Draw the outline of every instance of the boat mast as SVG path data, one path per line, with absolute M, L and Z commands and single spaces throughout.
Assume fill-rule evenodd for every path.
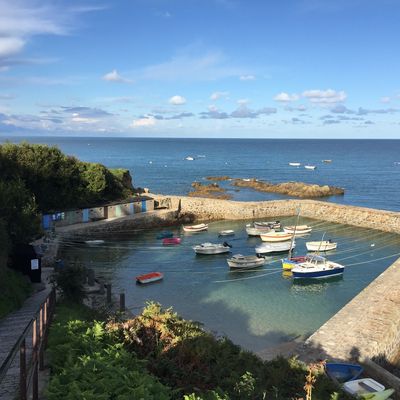
M 295 239 L 296 231 L 299 220 L 300 212 L 301 208 L 300 205 L 297 209 L 297 218 L 293 235 L 291 239 L 290 247 L 288 257 L 289 261 L 290 260 L 292 255 L 293 244 Z

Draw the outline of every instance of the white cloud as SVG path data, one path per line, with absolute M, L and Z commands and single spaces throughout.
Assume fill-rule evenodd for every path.
M 7 57 L 11 56 L 20 52 L 23 48 L 25 44 L 24 40 L 20 38 L 14 37 L 0 37 L 0 58 Z
M 103 75 L 102 79 L 110 82 L 129 83 L 132 81 L 123 77 L 118 73 L 116 69 L 115 69 L 110 72 Z
M 254 75 L 241 75 L 239 79 L 243 81 L 255 80 L 256 79 Z
M 156 124 L 156 120 L 154 117 L 150 116 L 145 116 L 145 117 L 135 120 L 130 124 L 130 127 L 134 128 L 141 127 L 151 127 L 155 125 Z
M 295 101 L 299 99 L 299 96 L 296 94 L 289 94 L 285 92 L 281 92 L 274 97 L 274 100 L 278 102 L 291 102 Z
M 238 101 L 237 99 L 237 104 L 241 105 L 242 106 L 248 105 L 247 104 L 251 101 L 248 99 L 239 99 Z
M 304 91 L 302 95 L 307 98 L 313 103 L 322 104 L 330 104 L 342 102 L 346 100 L 347 96 L 344 91 L 338 91 L 330 89 L 325 90 L 321 90 L 317 89 L 318 90 L 308 90 Z
M 385 96 L 380 99 L 381 103 L 390 103 L 391 101 L 391 97 L 387 96 Z
M 76 113 L 72 115 L 71 121 L 75 123 L 92 124 L 96 123 L 100 120 L 94 118 L 90 118 L 79 116 L 80 115 Z
M 174 95 L 176 96 L 171 97 L 168 102 L 172 105 L 182 105 L 186 104 L 186 99 L 182 96 L 178 95 Z
M 229 92 L 225 91 L 226 92 L 215 92 L 211 94 L 210 99 L 214 101 L 219 99 L 223 97 L 225 97 L 225 98 L 229 96 Z

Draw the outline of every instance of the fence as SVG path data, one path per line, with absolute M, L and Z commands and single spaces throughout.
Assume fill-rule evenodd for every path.
M 39 370 L 44 370 L 44 351 L 46 346 L 49 328 L 54 312 L 56 296 L 54 288 L 49 294 L 36 313 L 26 327 L 7 356 L 0 368 L 0 385 L 2 382 L 19 352 L 19 388 L 18 399 L 23 400 L 27 400 L 29 394 L 31 393 L 33 400 L 37 400 L 39 393 L 38 380 L 39 382 Z M 26 357 L 29 353 L 27 343 L 31 338 L 32 342 L 30 357 Z

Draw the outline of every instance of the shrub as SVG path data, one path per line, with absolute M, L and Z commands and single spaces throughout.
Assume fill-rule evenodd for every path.
M 61 295 L 64 300 L 75 303 L 81 303 L 85 297 L 83 285 L 86 272 L 82 266 L 78 264 L 72 264 L 57 269 L 53 277 L 53 283 L 55 287 L 61 291 Z

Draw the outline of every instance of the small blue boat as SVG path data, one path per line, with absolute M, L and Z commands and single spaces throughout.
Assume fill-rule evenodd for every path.
M 162 231 L 164 232 L 160 232 L 156 237 L 158 239 L 172 238 L 173 237 L 173 233 L 169 231 Z
M 361 375 L 363 371 L 363 367 L 357 364 L 341 363 L 326 363 L 325 368 L 327 375 L 334 381 L 339 383 L 343 383 L 357 379 Z
M 307 261 L 302 263 L 298 263 L 295 267 L 292 268 L 293 277 L 296 279 L 300 278 L 307 279 L 318 279 L 329 278 L 335 276 L 342 275 L 344 271 L 345 266 L 333 262 L 328 260 L 324 257 L 316 255 L 308 257 Z

